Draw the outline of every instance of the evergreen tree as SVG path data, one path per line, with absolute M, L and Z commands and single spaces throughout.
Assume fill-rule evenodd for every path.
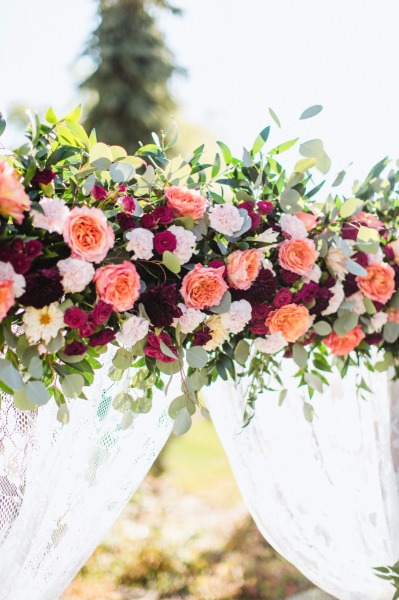
M 97 69 L 81 84 L 82 88 L 96 92 L 97 99 L 87 116 L 85 124 L 89 129 L 95 127 L 98 139 L 107 143 L 121 145 L 131 152 L 138 148 L 138 141 L 148 143 L 151 139 L 150 132 L 170 127 L 170 118 L 175 106 L 168 89 L 168 81 L 176 68 L 173 63 L 173 57 L 166 47 L 162 35 L 157 27 L 153 9 L 157 7 L 179 13 L 165 0 L 100 0 L 99 10 L 101 21 L 97 29 L 93 34 L 85 53 L 97 62 Z

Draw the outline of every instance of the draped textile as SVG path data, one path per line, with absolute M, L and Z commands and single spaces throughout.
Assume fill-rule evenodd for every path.
M 87 389 L 88 402 L 78 399 L 71 401 L 70 422 L 64 426 L 56 420 L 57 407 L 53 401 L 33 413 L 15 410 L 10 398 L 3 395 L 0 419 L 0 600 L 55 600 L 67 586 L 101 540 L 107 530 L 114 522 L 150 468 L 170 434 L 172 423 L 167 414 L 168 401 L 163 392 L 155 390 L 152 410 L 148 413 L 135 416 L 131 424 L 121 424 L 124 416 L 110 405 L 115 394 L 127 387 L 128 375 L 118 382 L 111 382 L 107 376 L 113 352 L 109 352 L 103 357 L 104 365 L 96 374 L 95 383 Z M 176 387 L 179 383 L 177 377 L 171 384 L 170 394 L 177 395 Z
M 368 382 L 373 391 L 366 401 L 356 396 L 355 371 L 342 380 L 337 376 L 333 378 L 331 387 L 314 397 L 315 416 L 311 424 L 303 416 L 304 396 L 295 379 L 286 371 L 288 360 L 283 364 L 284 382 L 290 389 L 281 407 L 276 392 L 265 392 L 257 399 L 255 416 L 246 428 L 242 428 L 245 384 L 217 381 L 204 395 L 219 436 L 226 452 L 239 487 L 249 510 L 262 534 L 271 545 L 318 586 L 340 600 L 392 600 L 393 586 L 375 576 L 371 568 L 395 563 L 399 558 L 399 384 L 388 384 L 385 374 L 368 374 Z

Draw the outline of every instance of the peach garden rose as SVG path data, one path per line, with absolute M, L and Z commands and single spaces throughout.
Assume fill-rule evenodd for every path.
M 140 292 L 140 278 L 134 265 L 129 261 L 124 260 L 121 264 L 112 264 L 99 268 L 94 275 L 94 280 L 96 284 L 96 290 L 99 298 L 111 305 L 116 312 L 121 312 L 130 310 L 139 296 Z
M 15 302 L 13 288 L 13 282 L 9 280 L 0 280 L 0 322 L 6 317 L 8 312 Z
M 278 257 L 280 265 L 282 268 L 293 272 L 299 275 L 306 275 L 311 271 L 320 253 L 317 251 L 313 240 L 306 238 L 304 239 L 294 239 L 288 240 L 282 243 L 279 249 L 279 255 Z
M 366 267 L 367 275 L 363 277 L 357 276 L 356 280 L 359 288 L 364 295 L 372 300 L 385 304 L 392 296 L 395 290 L 395 272 L 393 268 L 385 263 L 374 263 Z
M 266 319 L 265 324 L 268 328 L 271 335 L 280 332 L 287 341 L 293 343 L 295 342 L 306 333 L 310 325 L 309 311 L 305 306 L 294 304 L 289 304 L 271 312 Z
M 189 188 L 182 186 L 172 186 L 165 190 L 165 194 L 167 206 L 172 209 L 175 215 L 179 217 L 189 216 L 195 219 L 201 218 L 204 214 L 209 204 L 208 200 L 195 190 L 190 190 Z
M 82 207 L 76 207 L 71 210 L 66 220 L 63 231 L 63 236 L 65 241 L 71 250 L 71 256 L 74 258 L 80 258 L 90 262 L 99 263 L 105 258 L 109 250 L 114 244 L 114 233 L 112 228 L 108 223 L 105 214 L 98 208 L 84 206 Z
M 346 356 L 358 346 L 365 337 L 365 334 L 362 330 L 361 326 L 357 324 L 357 326 L 345 334 L 341 336 L 334 332 L 331 332 L 324 340 L 325 345 L 329 348 L 332 353 L 338 356 Z
M 250 288 L 253 282 L 257 277 L 262 265 L 262 252 L 258 249 L 254 248 L 246 251 L 237 250 L 233 252 L 228 256 L 227 269 L 227 276 L 229 284 L 235 289 L 246 290 Z
M 184 277 L 180 292 L 184 300 L 185 304 L 188 308 L 201 309 L 219 305 L 225 292 L 227 291 L 228 287 L 223 277 L 224 267 L 205 267 L 200 264 L 196 264 L 193 270 Z
M 18 175 L 8 162 L 4 161 L 0 163 L 0 215 L 7 217 L 12 217 L 18 225 L 21 225 L 24 219 L 24 212 L 30 209 L 31 205 L 31 201 L 26 193 Z

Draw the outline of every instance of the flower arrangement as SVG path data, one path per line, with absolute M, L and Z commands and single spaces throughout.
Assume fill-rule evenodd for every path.
M 327 160 L 320 139 L 307 142 L 298 147 L 302 156 L 289 176 L 275 158 L 298 141 L 293 139 L 265 152 L 270 127 L 264 128 L 242 160 L 234 157 L 224 143 L 212 161 L 204 162 L 204 146 L 198 147 L 186 160 L 179 156 L 168 159 L 175 131 L 168 131 L 130 157 L 123 148 L 97 142 L 94 130 L 89 137 L 79 123 L 79 108 L 60 120 L 50 108 L 44 124 L 33 114 L 25 145 L 13 152 L 5 152 L 0 161 L 0 388 L 13 396 L 17 408 L 30 411 L 54 398 L 59 407 L 58 419 L 67 422 L 69 398 L 83 398 L 101 364 L 101 356 L 110 346 L 116 348 L 109 377 L 116 381 L 133 366 L 129 390 L 114 397 L 114 409 L 129 414 L 150 410 L 153 385 L 163 390 L 166 375 L 181 374 L 181 393 L 169 406 L 177 434 L 188 429 L 192 414 L 201 403 L 198 392 L 217 378 L 250 376 L 247 415 L 249 419 L 258 392 L 281 381 L 281 357 L 292 357 L 298 367 L 298 385 L 309 389 L 306 413 L 311 415 L 311 399 L 315 389 L 321 391 L 334 364 L 344 375 L 349 366 L 363 360 L 369 369 L 383 370 L 395 365 L 399 354 L 399 261 L 397 171 L 381 176 L 389 161 L 384 160 L 375 166 L 362 184 L 356 184 L 352 199 L 329 195 L 326 201 L 319 199 L 323 182 L 314 186 L 311 171 L 317 167 L 324 173 Z M 362 379 L 358 387 L 368 390 Z

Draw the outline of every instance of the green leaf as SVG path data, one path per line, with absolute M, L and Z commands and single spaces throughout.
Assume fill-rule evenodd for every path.
M 350 273 L 359 276 L 363 277 L 367 276 L 367 270 L 359 264 L 354 261 L 349 259 L 347 262 L 347 268 Z
M 156 362 L 156 366 L 159 371 L 167 375 L 172 375 L 176 373 L 180 372 L 180 365 L 178 360 L 176 360 L 172 362 L 166 363 L 161 361 L 157 359 Z
M 175 418 L 172 431 L 177 436 L 183 435 L 190 429 L 192 422 L 191 416 L 187 408 L 183 407 L 178 413 Z
M 87 177 L 87 179 L 83 182 L 82 187 L 82 191 L 85 196 L 89 196 L 92 189 L 95 184 L 95 176 L 96 175 L 92 174 Z
M 54 111 L 51 106 L 49 108 L 46 113 L 45 116 L 46 121 L 51 124 L 55 124 L 59 121 L 58 120 Z
M 208 362 L 208 355 L 206 351 L 203 347 L 199 346 L 193 346 L 187 350 L 186 355 L 186 359 L 188 364 L 192 367 L 200 369 L 206 366 Z
M 115 162 L 119 160 L 127 157 L 127 153 L 125 149 L 124 148 L 120 146 L 115 145 L 110 147 L 111 155 L 112 153 L 112 158 L 113 162 Z
M 217 176 L 220 170 L 221 163 L 219 154 L 216 154 L 214 162 L 212 168 L 211 174 L 211 178 L 213 178 Z
M 69 423 L 70 417 L 70 415 L 68 407 L 66 403 L 64 403 L 59 406 L 57 413 L 57 420 L 61 423 L 65 425 Z
M 25 388 L 22 389 L 18 390 L 16 390 L 13 395 L 14 403 L 14 405 L 20 410 L 36 410 L 37 406 L 30 403 L 27 398 Z
M 78 122 L 82 112 L 82 105 L 80 104 L 63 118 L 65 119 L 65 120 L 74 122 Z M 46 117 L 47 119 L 47 114 Z
M 288 391 L 288 389 L 282 389 L 279 394 L 279 396 L 278 405 L 281 406 L 285 399 L 287 395 Z
M 320 321 L 313 324 L 313 328 L 316 333 L 321 336 L 327 336 L 331 333 L 332 329 L 330 325 L 325 321 Z
M 365 307 L 368 314 L 371 315 L 375 314 L 377 312 L 375 306 L 373 302 L 370 298 L 364 297 L 363 299 L 363 303 Z
M 269 113 L 272 118 L 279 128 L 281 128 L 281 124 L 279 119 L 275 112 L 274 112 L 272 108 L 269 107 Z
M 346 173 L 346 171 L 345 170 L 341 170 L 337 175 L 333 183 L 332 182 L 332 187 L 338 187 L 343 181 L 345 177 Z
M 363 201 L 357 198 L 351 198 L 346 200 L 342 206 L 339 211 L 340 217 L 347 218 L 351 216 L 362 209 L 364 205 Z
M 168 270 L 172 271 L 171 272 L 176 274 L 180 272 L 181 268 L 180 261 L 178 257 L 174 254 L 172 252 L 166 251 L 163 254 L 162 258 L 162 262 Z
M 1 112 L 0 113 L 0 137 L 3 134 L 6 128 L 6 122 Z
M 62 382 L 61 381 L 61 386 L 62 390 L 66 397 L 70 398 L 74 398 L 78 397 L 81 393 L 85 382 L 83 376 L 78 373 L 74 373 L 66 376 Z
M 28 367 L 28 371 L 33 378 L 37 379 L 41 379 L 43 375 L 43 367 L 42 360 L 37 356 L 33 356 L 29 363 Z
M 383 336 L 385 341 L 389 343 L 393 343 L 398 339 L 399 333 L 399 324 L 398 324 L 394 322 L 388 322 L 384 325 L 383 330 Z
M 172 360 L 177 360 L 177 358 L 176 356 L 168 346 L 161 340 L 160 341 L 160 349 L 164 355 L 168 356 L 168 357 L 174 359 Z
M 313 105 L 305 110 L 298 119 L 302 120 L 314 117 L 318 114 L 323 110 L 323 106 L 321 105 Z
M 130 410 L 131 404 L 135 399 L 129 394 L 125 392 L 120 392 L 114 397 L 112 401 L 112 405 L 115 410 L 119 412 L 124 413 Z
M 230 150 L 227 146 L 227 145 L 220 141 L 216 141 L 221 150 L 223 158 L 227 166 L 228 165 L 232 162 L 232 155 Z
M 89 155 L 89 160 L 90 164 L 96 167 L 96 169 L 103 170 L 108 170 L 113 162 L 112 153 L 110 149 L 106 144 L 101 142 L 94 144 L 90 150 Z
M 240 365 L 244 366 L 248 358 L 250 350 L 250 347 L 248 343 L 244 340 L 239 340 L 234 350 L 234 358 Z
M 270 133 L 270 126 L 267 126 L 259 133 L 254 142 L 252 149 L 253 154 L 257 154 L 262 149 L 268 138 Z
M 169 406 L 168 412 L 169 416 L 173 419 L 176 419 L 177 416 L 181 409 L 182 410 L 187 404 L 187 399 L 185 395 L 183 394 L 173 399 Z
M 389 306 L 395 308 L 395 309 L 399 309 L 399 291 L 397 291 L 392 297 L 389 302 Z
M 294 167 L 294 171 L 299 173 L 303 173 L 311 168 L 316 165 L 316 159 L 313 157 L 308 157 L 310 158 L 305 158 L 300 160 L 296 163 Z
M 216 314 L 221 314 L 225 313 L 229 311 L 231 306 L 231 293 L 228 291 L 226 291 L 222 298 L 222 299 L 219 305 L 217 306 L 210 307 L 210 311 Z
M 323 393 L 323 383 L 320 377 L 317 375 L 313 373 L 305 373 L 305 374 L 304 378 L 306 383 L 311 387 L 316 390 L 320 393 Z
M 116 183 L 128 182 L 135 177 L 135 169 L 133 165 L 129 163 L 125 162 L 115 162 L 110 166 L 109 171 L 112 180 Z
M 305 418 L 308 422 L 312 422 L 314 417 L 314 408 L 310 403 L 306 402 L 304 402 L 303 409 L 303 413 Z
M 334 322 L 333 327 L 334 330 L 337 335 L 342 336 L 352 330 L 358 324 L 358 320 L 359 316 L 355 313 L 350 312 L 340 317 Z
M 303 209 L 304 205 L 301 197 L 298 191 L 294 189 L 286 189 L 281 193 L 280 198 L 280 205 L 282 210 L 287 213 L 292 214 L 299 211 Z
M 133 360 L 133 354 L 124 348 L 120 348 L 116 353 L 112 361 L 113 365 L 118 369 L 124 370 L 129 368 L 132 364 Z
M 365 226 L 361 226 L 358 231 L 357 241 L 359 241 L 364 243 L 371 242 L 376 242 L 380 243 L 380 236 L 377 230 Z
M 34 405 L 41 406 L 47 403 L 50 399 L 50 395 L 48 390 L 44 384 L 40 381 L 29 381 L 26 386 L 25 391 L 27 399 L 30 403 Z
M 293 346 L 292 350 L 293 354 L 293 358 L 296 363 L 301 369 L 305 369 L 307 365 L 308 359 L 308 354 L 304 347 L 300 344 L 296 343 Z
M 59 332 L 56 337 L 51 339 L 49 343 L 47 345 L 47 349 L 50 354 L 54 354 L 58 352 L 64 345 L 64 339 L 61 332 Z
M 269 153 L 270 156 L 280 154 L 288 150 L 295 145 L 299 138 L 295 138 L 295 139 L 290 140 L 280 144 L 271 150 Z
M 0 359 L 0 379 L 12 390 L 19 390 L 24 388 L 24 383 L 22 378 L 18 370 L 6 359 Z

